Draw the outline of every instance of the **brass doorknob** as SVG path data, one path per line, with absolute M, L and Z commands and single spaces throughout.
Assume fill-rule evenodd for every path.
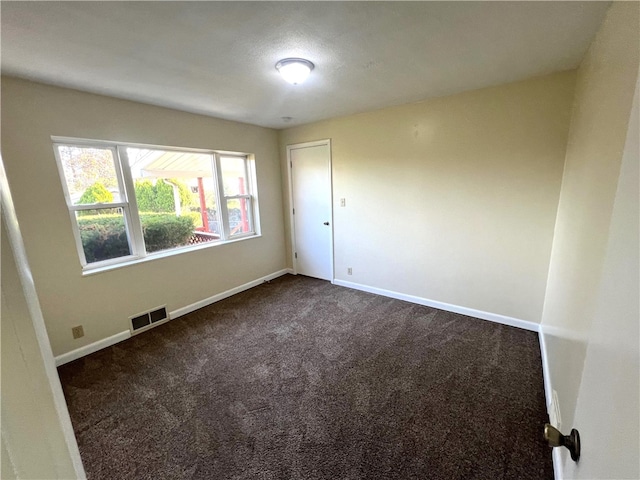
M 570 452 L 572 460 L 577 462 L 580 457 L 580 438 L 578 430 L 572 428 L 570 435 L 565 436 L 556 428 L 549 424 L 545 424 L 544 431 L 544 438 L 551 447 L 565 446 Z

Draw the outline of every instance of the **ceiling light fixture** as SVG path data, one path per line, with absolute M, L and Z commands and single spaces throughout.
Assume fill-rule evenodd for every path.
M 299 58 L 286 58 L 276 63 L 276 68 L 287 82 L 296 85 L 303 83 L 313 69 L 315 64 L 305 59 Z

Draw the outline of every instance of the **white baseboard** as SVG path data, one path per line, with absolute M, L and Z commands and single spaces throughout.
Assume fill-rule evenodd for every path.
M 552 395 L 553 388 L 552 390 L 551 380 L 548 362 L 546 342 L 546 338 L 543 325 L 539 325 L 539 329 L 538 331 L 543 374 L 545 397 L 547 409 L 551 419 L 552 411 L 551 413 Z
M 236 294 L 254 287 L 268 281 L 289 273 L 293 273 L 292 269 L 283 269 L 247 283 L 173 311 L 169 313 L 169 318 L 174 319 L 181 316 Z M 56 367 L 88 355 L 102 349 L 113 345 L 131 337 L 131 332 L 127 330 L 106 338 L 55 357 L 55 361 Z
M 562 466 L 562 452 L 561 448 L 553 448 L 552 453 L 553 466 L 554 472 L 554 476 L 555 480 L 563 480 L 564 478 Z
M 84 346 L 61 355 L 55 357 L 55 361 L 56 367 L 63 365 L 72 361 L 88 355 L 97 351 L 115 344 L 130 338 L 131 334 L 129 329 L 106 338 Z
M 249 289 L 259 285 L 267 281 L 277 278 L 291 272 L 288 269 L 283 269 L 273 273 L 236 287 L 215 295 L 186 306 L 175 310 L 169 313 L 170 318 L 173 319 L 182 316 L 209 305 Z
M 539 324 L 532 322 L 502 315 L 436 301 L 427 299 L 420 297 L 383 289 L 346 281 L 335 279 L 333 284 L 384 296 L 405 301 L 465 315 L 506 325 L 521 328 L 526 330 L 539 332 Z
M 550 371 L 546 342 L 545 327 L 541 324 L 539 327 L 539 338 L 542 364 L 545 398 L 547 411 L 550 423 L 556 427 L 558 427 L 555 413 L 553 410 L 553 389 Z M 562 457 L 562 452 L 560 448 L 554 448 L 552 451 L 552 457 L 554 472 L 554 476 L 555 480 L 563 480 Z

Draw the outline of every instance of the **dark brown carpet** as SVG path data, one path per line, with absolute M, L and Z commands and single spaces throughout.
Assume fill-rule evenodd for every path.
M 217 303 L 58 369 L 89 479 L 492 479 L 553 479 L 551 451 L 541 438 L 546 417 L 538 339 L 535 333 L 344 288 L 323 281 L 288 275 Z

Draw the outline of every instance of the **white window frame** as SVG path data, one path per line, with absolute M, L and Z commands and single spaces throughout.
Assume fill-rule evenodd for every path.
M 254 208 L 253 196 L 251 194 L 253 191 L 253 184 L 251 172 L 249 168 L 249 162 L 247 157 L 243 157 L 231 154 L 217 154 L 216 163 L 217 170 L 218 192 L 220 196 L 219 204 L 221 213 L 226 219 L 222 224 L 225 238 L 234 239 L 254 235 L 256 229 L 254 221 L 254 216 L 253 212 Z M 244 194 L 230 195 L 224 195 L 224 180 L 222 174 L 222 164 L 221 157 L 238 157 L 245 158 L 244 167 L 244 176 L 246 180 L 245 188 L 248 193 Z M 243 199 L 247 200 L 247 214 L 250 227 L 249 232 L 244 232 L 231 235 L 228 214 L 228 200 Z
M 80 261 L 84 272 L 97 271 L 181 253 L 206 248 L 214 247 L 232 241 L 260 236 L 255 168 L 255 156 L 245 153 L 143 144 L 82 139 L 65 137 L 51 137 L 55 156 L 65 197 L 71 220 L 73 233 Z M 148 253 L 145 247 L 143 233 L 136 200 L 134 183 L 126 149 L 130 147 L 148 149 L 206 154 L 211 156 L 211 166 L 220 227 L 220 239 L 201 244 L 181 246 L 158 252 Z M 59 150 L 60 146 L 67 147 L 109 149 L 112 153 L 118 186 L 121 197 L 120 202 L 74 205 L 69 191 Z M 82 243 L 76 211 L 110 209 L 121 208 L 123 213 L 131 255 L 91 263 L 87 262 Z M 243 159 L 244 163 L 247 194 L 241 195 L 225 196 L 220 157 L 234 157 Z M 248 200 L 247 213 L 251 231 L 230 235 L 227 201 L 235 198 Z

